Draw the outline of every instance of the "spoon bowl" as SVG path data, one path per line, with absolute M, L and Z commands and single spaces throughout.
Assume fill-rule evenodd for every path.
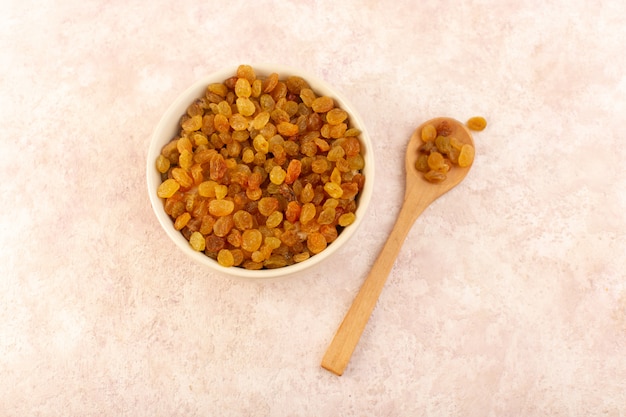
M 438 131 L 445 131 L 449 137 L 454 137 L 462 143 L 474 146 L 472 134 L 466 126 L 455 119 L 444 117 L 440 117 L 426 121 L 415 130 L 410 139 L 407 148 L 405 158 L 405 172 L 406 176 L 405 193 L 403 208 L 407 208 L 414 215 L 410 223 L 412 224 L 428 205 L 460 183 L 468 173 L 471 166 L 465 167 L 454 166 L 447 174 L 447 178 L 443 181 L 438 183 L 431 183 L 425 179 L 423 173 L 418 171 L 415 167 L 418 155 L 418 149 L 422 143 L 421 136 L 422 129 L 429 124 L 433 125 Z
M 445 180 L 438 183 L 432 183 L 425 179 L 423 173 L 417 170 L 415 166 L 421 141 L 421 133 L 424 126 L 431 124 L 440 132 L 445 132 L 447 136 L 454 137 L 462 143 L 474 146 L 473 138 L 469 130 L 460 122 L 452 118 L 440 117 L 428 121 L 419 126 L 412 135 L 407 146 L 405 161 L 406 179 L 404 200 L 395 224 L 384 246 L 337 331 L 322 360 L 321 366 L 337 375 L 342 375 L 349 361 L 381 293 L 385 282 L 406 237 L 414 222 L 425 209 L 438 198 L 459 184 L 469 172 L 471 165 L 464 167 L 455 166 L 450 169 Z

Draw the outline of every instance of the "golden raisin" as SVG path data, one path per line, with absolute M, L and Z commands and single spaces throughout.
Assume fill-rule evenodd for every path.
M 458 159 L 458 163 L 460 167 L 467 167 L 471 165 L 474 159 L 475 150 L 473 146 L 469 144 L 466 144 L 462 146 Z
M 429 169 L 428 160 L 428 155 L 424 154 L 420 154 L 417 159 L 416 161 L 416 165 L 415 165 L 417 170 L 423 172 L 428 172 L 430 168 Z
M 157 157 L 156 166 L 157 170 L 161 173 L 165 173 L 169 170 L 170 166 L 170 160 L 165 157 L 165 156 L 161 154 Z
M 249 122 L 246 117 L 239 113 L 235 113 L 230 116 L 228 120 L 228 123 L 233 130 L 234 130 L 233 135 L 233 140 L 235 137 L 235 133 L 244 131 L 248 128 Z M 247 139 L 247 134 L 244 134 L 243 139 L 238 139 L 238 141 L 243 141 Z
M 270 113 L 267 111 L 262 111 L 256 115 L 252 122 L 252 127 L 255 129 L 260 130 L 266 126 L 270 119 Z
M 187 224 L 191 218 L 191 214 L 188 212 L 184 212 L 177 217 L 174 224 L 174 228 L 177 230 L 180 230 L 184 228 Z
M 251 89 L 251 85 L 249 81 L 245 78 L 239 78 L 236 83 L 235 88 L 235 94 L 239 97 L 249 98 L 250 97 L 252 92 Z
M 300 160 L 296 159 L 292 159 L 289 163 L 284 181 L 284 182 L 288 184 L 292 184 L 299 176 L 301 172 L 302 165 Z
M 187 119 L 183 122 L 181 127 L 182 127 L 184 131 L 189 132 L 195 131 L 200 129 L 202 126 L 202 116 L 200 115 L 196 115 Z
M 477 131 L 481 131 L 485 129 L 487 125 L 487 122 L 485 118 L 480 116 L 474 116 L 476 117 L 471 117 L 466 123 L 467 127 L 472 130 Z
M 256 110 L 256 108 L 252 101 L 248 98 L 244 97 L 239 97 L 236 101 L 237 108 L 240 114 L 244 116 L 249 116 L 253 115 Z
M 301 210 L 301 206 L 295 201 L 290 201 L 287 205 L 287 207 L 285 211 L 285 217 L 289 222 L 294 223 L 299 219 Z
M 211 253 L 216 253 L 223 249 L 226 243 L 224 238 L 211 234 L 206 237 L 205 242 L 205 251 Z
M 179 166 L 185 170 L 189 170 L 193 164 L 193 154 L 187 150 L 183 150 L 180 154 L 179 159 Z
M 300 95 L 302 88 L 309 88 L 308 84 L 302 77 L 296 76 L 289 76 L 285 82 L 287 88 L 289 92 L 296 95 Z
M 316 209 L 314 204 L 309 202 L 303 205 L 300 212 L 300 223 L 304 225 L 314 218 L 316 214 Z
M 437 170 L 441 169 L 444 164 L 444 160 L 442 154 L 438 152 L 432 152 L 428 157 L 427 161 L 428 165 L 428 167 L 432 170 Z
M 338 108 L 334 108 L 330 110 L 329 110 L 326 116 L 326 121 L 331 125 L 338 125 L 343 122 L 348 118 L 348 115 L 346 111 Z
M 234 205 L 233 201 L 227 200 L 221 199 L 223 200 L 214 200 L 210 201 L 209 206 L 209 210 L 208 208 L 210 214 L 217 217 L 226 216 L 232 213 L 234 209 Z
M 253 83 L 256 78 L 255 72 L 252 66 L 245 64 L 241 64 L 243 65 L 239 65 L 237 71 L 236 76 L 239 78 L 246 78 L 249 83 Z
M 422 129 L 421 134 L 421 138 L 423 142 L 427 142 L 435 140 L 437 136 L 437 131 L 434 125 L 430 124 L 426 124 Z
M 218 114 L 214 116 L 213 122 L 215 129 L 219 132 L 227 132 L 230 128 L 231 127 L 230 122 L 227 116 L 222 114 Z
M 264 197 L 259 200 L 258 207 L 259 213 L 265 216 L 268 216 L 278 209 L 279 204 L 278 200 L 274 197 Z
M 436 182 L 440 182 L 446 179 L 446 174 L 440 171 L 434 170 L 429 170 L 424 176 L 428 181 L 436 183 Z
M 221 97 L 225 97 L 228 91 L 228 89 L 224 84 L 220 83 L 213 83 L 208 85 L 207 90 L 212 93 L 216 94 Z
M 221 265 L 226 267 L 230 267 L 234 265 L 234 257 L 231 251 L 227 249 L 222 249 L 218 252 L 217 259 L 218 263 Z
M 271 182 L 278 185 L 282 184 L 286 177 L 287 173 L 283 170 L 281 166 L 278 165 L 273 167 L 269 175 L 270 179 Z
M 332 172 L 330 176 L 330 181 L 337 184 L 341 184 L 342 179 L 341 174 L 341 173 L 338 168 L 335 167 Z
M 315 99 L 311 104 L 312 109 L 317 113 L 324 113 L 329 111 L 333 109 L 334 105 L 334 100 L 330 97 L 326 96 L 322 96 Z
M 226 215 L 227 216 L 218 217 L 214 224 L 213 229 L 213 233 L 217 236 L 222 237 L 226 237 L 234 227 L 234 222 L 232 216 Z
M 322 210 L 319 215 L 317 220 L 320 225 L 327 225 L 331 224 L 334 220 L 336 211 L 334 207 L 327 207 Z
M 337 125 L 328 125 L 330 126 L 329 133 L 329 137 L 334 139 L 338 139 L 343 137 L 345 132 L 347 129 L 347 125 L 344 123 L 340 123 Z
M 450 153 L 451 146 L 450 143 L 450 137 L 448 136 L 438 136 L 435 140 L 435 144 L 437 148 L 440 153 L 446 155 Z
M 157 192 L 158 197 L 163 198 L 168 198 L 174 195 L 179 188 L 180 188 L 180 184 L 176 180 L 172 179 L 168 179 L 159 185 Z
M 307 240 L 307 247 L 313 254 L 317 254 L 323 250 L 327 247 L 327 242 L 325 236 L 318 232 L 313 232 L 308 235 Z
M 198 252 L 204 251 L 205 247 L 205 242 L 206 244 L 205 237 L 199 232 L 197 231 L 192 233 L 189 239 L 190 246 L 196 251 L 200 251 Z
M 266 224 L 267 227 L 274 228 L 278 227 L 283 220 L 283 213 L 279 211 L 274 211 L 267 217 Z
M 246 229 L 242 234 L 242 243 L 241 248 L 249 252 L 253 252 L 257 250 L 260 246 L 262 242 L 263 236 L 258 229 Z
M 343 194 L 343 190 L 339 184 L 332 182 L 328 182 L 323 186 L 324 190 L 330 197 L 335 198 L 341 198 Z
M 255 137 L 253 141 L 253 145 L 256 151 L 261 153 L 266 154 L 269 152 L 269 144 L 267 140 L 260 134 Z
M 299 131 L 299 129 L 297 125 L 284 121 L 282 122 L 278 123 L 277 128 L 278 132 L 282 135 L 286 137 L 292 136 L 297 134 Z
M 348 137 L 343 141 L 341 146 L 345 149 L 345 153 L 348 157 L 357 155 L 360 153 L 361 149 L 360 143 L 358 139 L 354 137 Z
M 242 231 L 247 229 L 251 229 L 254 225 L 254 221 L 252 215 L 248 212 L 244 210 L 238 210 L 233 216 L 234 224 L 236 228 Z
M 276 73 L 272 73 L 264 80 L 262 86 L 262 90 L 265 94 L 270 92 L 275 88 L 277 84 L 279 79 L 279 75 Z
M 173 179 L 177 181 L 180 185 L 180 186 L 184 188 L 188 188 L 192 186 L 193 184 L 193 180 L 186 170 L 176 167 L 171 170 L 171 172 Z
M 355 221 L 356 217 L 356 215 L 352 212 L 348 212 L 350 213 L 345 213 L 340 216 L 338 220 L 338 225 L 344 227 L 345 227 L 351 224 Z
M 299 253 L 293 256 L 293 260 L 297 263 L 302 262 L 310 258 L 310 256 L 309 252 L 301 252 L 303 253 Z

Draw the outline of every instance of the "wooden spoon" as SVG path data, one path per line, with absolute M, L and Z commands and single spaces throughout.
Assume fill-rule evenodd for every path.
M 421 130 L 427 124 L 433 124 L 438 131 L 447 130 L 450 137 L 455 137 L 461 142 L 474 145 L 471 133 L 463 124 L 454 119 L 441 117 L 430 120 L 419 126 L 410 138 L 405 156 L 406 184 L 404 201 L 395 224 L 383 248 L 336 333 L 322 360 L 321 366 L 337 375 L 342 375 L 376 304 L 385 282 L 406 237 L 415 220 L 431 203 L 461 182 L 468 173 L 471 166 L 463 168 L 455 165 L 450 169 L 445 180 L 439 183 L 432 183 L 424 179 L 424 174 L 415 168 L 419 147 L 421 143 Z

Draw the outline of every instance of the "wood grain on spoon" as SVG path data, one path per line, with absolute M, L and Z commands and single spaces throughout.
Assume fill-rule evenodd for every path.
M 405 160 L 406 180 L 404 200 L 395 224 L 384 246 L 337 331 L 322 360 L 321 366 L 337 375 L 342 375 L 349 361 L 381 293 L 385 282 L 406 237 L 415 220 L 430 204 L 462 181 L 472 166 L 462 168 L 455 165 L 447 174 L 447 178 L 439 183 L 428 182 L 420 171 L 416 170 L 415 165 L 421 140 L 421 128 L 429 123 L 434 125 L 438 131 L 447 130 L 447 136 L 454 136 L 460 141 L 474 146 L 472 135 L 464 125 L 456 120 L 442 117 L 430 120 L 422 124 L 415 130 L 408 143 Z

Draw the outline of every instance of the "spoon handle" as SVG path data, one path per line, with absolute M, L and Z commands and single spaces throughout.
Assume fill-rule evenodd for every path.
M 397 256 L 408 233 L 417 218 L 429 204 L 406 204 L 406 198 L 399 215 L 393 228 L 384 246 L 337 331 L 322 360 L 321 366 L 329 371 L 341 376 L 345 369 L 366 325 L 379 297 Z

